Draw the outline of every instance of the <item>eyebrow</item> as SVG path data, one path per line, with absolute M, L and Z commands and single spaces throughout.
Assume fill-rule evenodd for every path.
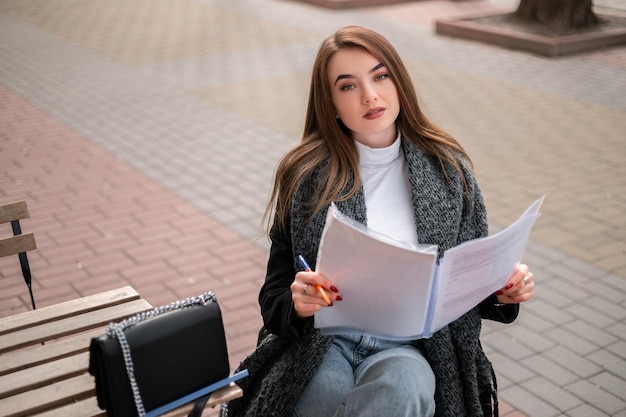
M 335 81 L 335 86 L 341 79 L 352 78 L 356 78 L 352 75 L 348 74 L 342 74 L 338 76 Z M 380 63 L 376 65 L 376 66 L 369 70 L 369 72 L 370 74 L 385 66 L 383 63 Z

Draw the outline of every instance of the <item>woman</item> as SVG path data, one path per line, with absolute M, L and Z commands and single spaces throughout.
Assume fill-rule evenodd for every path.
M 518 303 L 531 299 L 534 292 L 533 276 L 525 265 L 518 265 L 507 286 L 428 339 L 398 342 L 365 336 L 322 336 L 313 326 L 313 314 L 342 301 L 340 290 L 326 277 L 298 265 L 298 254 L 310 261 L 315 261 L 328 207 L 334 201 L 341 212 L 375 230 L 408 242 L 438 245 L 440 253 L 467 240 L 487 236 L 487 219 L 482 197 L 472 172 L 471 161 L 459 143 L 429 120 L 419 108 L 415 90 L 406 69 L 395 50 L 384 37 L 368 29 L 354 26 L 342 28 L 323 42 L 314 63 L 303 141 L 280 160 L 267 213 L 274 216 L 269 233 L 271 244 L 266 280 L 258 296 L 266 329 L 255 352 L 240 365 L 251 373 L 241 384 L 245 395 L 222 409 L 228 417 L 249 416 L 326 417 L 337 416 L 497 416 L 496 382 L 494 372 L 479 343 L 481 317 L 510 323 L 518 314 Z M 328 304 L 315 286 L 320 285 L 331 300 Z

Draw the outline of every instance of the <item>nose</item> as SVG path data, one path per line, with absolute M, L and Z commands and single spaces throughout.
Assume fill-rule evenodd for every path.
M 362 99 L 363 104 L 369 104 L 369 103 L 377 101 L 377 96 L 374 94 L 370 94 L 368 95 L 364 95 Z
M 377 95 L 374 88 L 367 86 L 368 87 L 363 87 L 363 95 L 362 100 L 363 104 L 368 104 L 372 102 L 377 100 Z

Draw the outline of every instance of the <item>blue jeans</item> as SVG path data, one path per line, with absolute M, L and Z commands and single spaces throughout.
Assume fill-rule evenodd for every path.
M 295 408 L 294 417 L 430 417 L 434 415 L 435 407 L 434 399 L 435 377 L 428 363 L 419 350 L 405 342 L 389 341 L 367 336 L 338 336 L 324 357 L 319 368 L 305 388 Z

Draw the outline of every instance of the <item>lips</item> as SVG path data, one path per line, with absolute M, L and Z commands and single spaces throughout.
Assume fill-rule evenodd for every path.
M 369 120 L 371 120 L 379 118 L 383 116 L 385 111 L 385 108 L 381 107 L 377 107 L 369 110 L 368 111 L 363 117 Z

